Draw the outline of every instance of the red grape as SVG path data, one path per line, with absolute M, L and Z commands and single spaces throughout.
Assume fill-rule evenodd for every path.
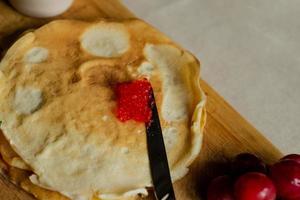
M 207 199 L 210 200 L 234 200 L 233 189 L 233 183 L 229 176 L 220 176 L 216 178 L 210 183 L 208 190 Z
M 282 160 L 293 160 L 299 163 L 300 165 L 300 155 L 298 154 L 290 154 L 286 156 L 281 159 Z
M 286 159 L 288 160 L 282 160 L 272 166 L 270 170 L 271 174 L 271 178 L 272 178 L 276 186 L 278 191 L 278 195 L 284 199 L 300 199 L 300 164 L 293 160 Z
M 239 176 L 245 173 L 250 172 L 258 172 L 265 173 L 266 171 L 266 166 L 264 162 L 260 159 L 254 155 L 249 153 L 244 153 L 237 155 L 231 164 L 231 169 L 233 174 Z
M 239 178 L 235 184 L 234 190 L 235 194 L 236 200 L 275 200 L 276 198 L 276 189 L 272 181 L 265 175 L 261 173 L 255 172 L 250 172 L 245 174 L 240 177 Z

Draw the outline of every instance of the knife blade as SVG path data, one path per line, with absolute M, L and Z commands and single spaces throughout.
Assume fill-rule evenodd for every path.
M 151 88 L 150 95 L 150 105 L 152 112 L 152 116 L 150 121 L 146 125 L 147 145 L 150 168 L 155 195 L 157 200 L 176 200 L 171 179 L 167 156 L 163 138 L 159 117 L 153 91 Z

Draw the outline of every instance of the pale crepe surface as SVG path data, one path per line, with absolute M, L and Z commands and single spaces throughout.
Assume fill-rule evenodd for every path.
M 152 186 L 148 162 L 144 124 L 132 121 L 120 122 L 115 116 L 116 104 L 113 87 L 115 83 L 147 78 L 152 84 L 157 101 L 173 182 L 187 174 L 187 168 L 198 154 L 200 150 L 205 117 L 203 109 L 205 98 L 199 86 L 199 63 L 191 54 L 185 51 L 150 26 L 138 20 L 128 20 L 120 22 L 105 21 L 91 22 L 60 20 L 50 23 L 22 37 L 10 48 L 0 64 L 0 118 L 4 135 L 17 155 L 6 158 L 8 164 L 26 170 L 30 169 L 35 173 L 22 185 L 41 199 L 45 199 L 28 187 L 32 185 L 58 192 L 57 195 L 64 199 L 89 199 L 93 198 L 110 199 L 121 199 L 139 194 L 147 195 L 146 187 Z

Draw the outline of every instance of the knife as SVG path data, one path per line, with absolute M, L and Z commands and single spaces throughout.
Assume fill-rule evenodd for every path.
M 150 93 L 150 105 L 152 112 L 152 116 L 150 121 L 146 125 L 147 144 L 151 175 L 154 188 L 155 196 L 157 200 L 176 200 L 172 184 L 166 152 L 162 132 L 159 117 L 153 91 L 151 88 Z

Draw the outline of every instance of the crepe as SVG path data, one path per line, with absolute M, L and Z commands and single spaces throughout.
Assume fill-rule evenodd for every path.
M 151 82 L 157 103 L 173 182 L 183 177 L 188 171 L 188 167 L 200 152 L 205 115 L 204 109 L 205 99 L 199 84 L 199 63 L 196 58 L 149 25 L 139 20 L 85 22 L 70 20 L 57 20 L 21 37 L 7 52 L 0 64 L 0 112 L 1 128 L 8 143 L 2 152 L 4 159 L 12 171 L 22 169 L 26 176 L 16 182 L 39 199 L 114 199 L 122 199 L 140 194 L 147 195 L 147 188 L 152 186 L 146 145 L 145 124 L 133 121 L 121 122 L 115 117 L 116 103 L 114 88 L 115 84 L 145 78 Z

